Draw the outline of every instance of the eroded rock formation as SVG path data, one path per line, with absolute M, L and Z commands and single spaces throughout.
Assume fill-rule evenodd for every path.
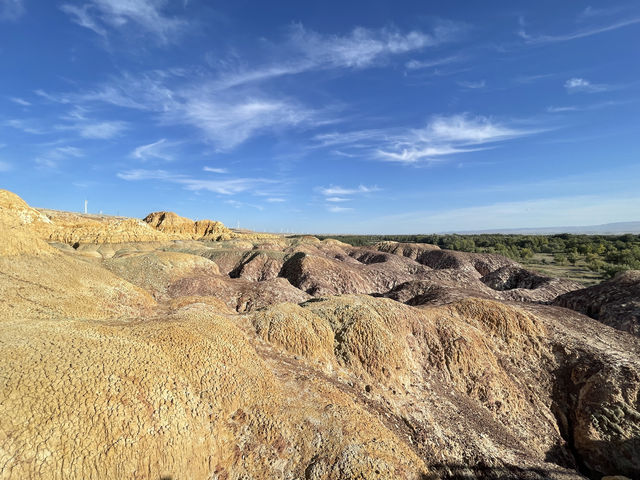
M 144 220 L 148 225 L 166 234 L 172 239 L 176 238 L 180 239 L 189 238 L 199 240 L 224 240 L 233 238 L 234 234 L 220 222 L 209 220 L 203 220 L 195 221 L 178 215 L 172 212 L 151 212 Z
M 605 475 L 640 476 L 640 338 L 601 323 L 624 327 L 631 315 L 638 275 L 632 272 L 588 290 L 560 279 L 542 277 L 503 257 L 444 251 L 430 245 L 386 243 L 357 249 L 337 241 L 245 235 L 215 242 L 193 240 L 215 234 L 215 228 L 171 216 L 140 226 L 153 234 L 140 243 L 137 222 L 123 219 L 118 228 L 132 228 L 131 235 L 117 234 L 110 225 L 64 223 L 64 236 L 50 236 L 62 223 L 62 213 L 47 216 L 8 192 L 0 192 L 0 479 L 170 478 L 243 479 L 251 478 L 358 479 L 416 479 L 599 478 Z
M 629 332 L 640 337 L 640 271 L 627 271 L 619 274 L 609 281 L 588 288 L 570 292 L 556 298 L 554 304 L 569 308 L 585 314 L 617 329 Z

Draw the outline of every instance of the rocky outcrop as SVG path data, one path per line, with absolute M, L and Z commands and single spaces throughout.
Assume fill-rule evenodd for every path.
M 368 278 L 358 269 L 351 265 L 333 259 L 299 252 L 288 259 L 282 268 L 281 275 L 288 280 L 294 286 L 314 296 L 334 295 L 348 293 L 372 293 L 372 285 Z
M 229 277 L 206 274 L 196 274 L 178 279 L 169 285 L 167 289 L 168 295 L 172 298 L 178 298 L 184 296 L 214 297 L 224 301 L 227 306 L 236 312 L 246 312 L 283 302 L 293 302 L 298 303 L 308 299 L 309 295 L 293 286 L 283 278 L 277 278 L 260 282 L 252 282 L 239 278 L 234 279 Z
M 383 252 L 391 253 L 395 255 L 402 256 L 415 260 L 422 264 L 420 260 L 428 253 L 435 250 L 439 250 L 439 247 L 435 245 L 415 243 L 406 243 L 400 242 L 386 241 L 384 242 L 380 242 L 374 245 L 373 249 Z
M 520 301 L 539 302 L 548 302 L 563 294 L 582 288 L 580 284 L 572 281 L 544 276 L 535 273 L 518 266 L 504 266 L 482 277 L 480 281 L 492 289 L 503 292 L 502 298 Z
M 59 242 L 77 247 L 81 244 L 95 244 L 137 242 L 165 242 L 169 240 L 167 236 L 155 230 L 139 219 L 101 215 L 77 214 L 69 212 L 42 209 L 39 211 L 49 219 L 49 223 L 43 228 L 38 230 L 39 235 L 48 242 Z
M 150 293 L 157 299 L 166 299 L 168 295 L 167 290 L 172 283 L 184 277 L 197 276 L 216 276 L 221 275 L 217 266 L 214 262 L 200 256 L 174 252 L 153 252 L 140 254 L 136 253 L 120 255 L 104 261 L 103 264 L 105 268 L 131 283 L 144 289 Z
M 578 311 L 600 321 L 605 324 L 640 337 L 640 271 L 627 271 L 619 274 L 610 280 L 594 286 L 570 292 L 558 297 L 553 304 Z
M 419 263 L 434 269 L 453 269 L 467 271 L 479 276 L 484 276 L 502 267 L 511 266 L 518 266 L 517 263 L 499 255 L 489 254 L 480 254 L 443 250 L 434 245 L 396 242 L 382 242 L 377 244 L 372 247 L 378 250 L 404 256 L 415 260 Z
M 37 229 L 48 228 L 49 221 L 46 217 L 30 207 L 19 197 L 11 192 L 4 190 L 0 190 L 0 256 L 31 255 L 44 255 L 51 254 L 55 251 L 47 246 L 37 233 Z
M 234 237 L 234 234 L 220 222 L 209 220 L 204 220 L 194 221 L 171 212 L 160 211 L 151 213 L 144 218 L 144 221 L 153 228 L 164 233 L 173 239 L 184 239 L 225 240 Z
M 540 306 L 529 304 L 526 308 L 548 327 L 548 343 L 555 358 L 553 374 L 553 412 L 557 419 L 559 428 L 581 471 L 592 479 L 606 475 L 622 475 L 632 478 L 640 477 L 640 444 L 639 440 L 640 424 L 640 343 L 637 338 L 606 326 L 594 320 L 566 309 Z
M 266 251 L 253 251 L 248 254 L 239 265 L 237 265 L 229 275 L 233 278 L 243 278 L 250 281 L 257 282 L 274 279 L 278 277 L 284 263 L 285 256 L 282 252 L 272 251 Z

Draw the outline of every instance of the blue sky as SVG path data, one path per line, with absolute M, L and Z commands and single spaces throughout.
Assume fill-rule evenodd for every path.
M 277 232 L 424 233 L 460 230 L 577 225 L 640 220 L 640 6 L 637 2 L 465 1 L 381 1 L 351 2 L 147 0 L 0 0 L 0 187 L 16 192 L 32 205 L 79 211 L 88 198 L 90 211 L 141 217 L 154 210 L 170 210 L 192 218 L 214 218 L 230 225 Z

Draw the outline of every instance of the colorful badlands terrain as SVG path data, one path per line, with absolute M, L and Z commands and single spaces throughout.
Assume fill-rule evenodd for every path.
M 387 242 L 359 249 L 337 241 L 237 233 L 212 220 L 195 222 L 168 212 L 152 213 L 143 220 L 33 209 L 11 192 L 0 191 L 0 479 L 81 479 L 98 478 L 165 479 L 418 479 L 597 478 L 616 475 L 640 479 L 640 272 L 630 272 L 587 290 L 572 282 L 541 276 L 504 257 L 446 251 L 430 245 Z

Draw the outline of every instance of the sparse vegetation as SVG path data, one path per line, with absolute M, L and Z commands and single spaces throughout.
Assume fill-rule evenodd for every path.
M 497 253 L 513 259 L 536 269 L 546 274 L 567 278 L 589 284 L 612 277 L 619 272 L 634 269 L 640 269 L 640 235 L 627 234 L 618 236 L 561 234 L 553 235 L 515 235 L 493 234 L 464 235 L 450 234 L 444 235 L 433 234 L 429 235 L 347 235 L 317 236 L 321 239 L 333 238 L 355 246 L 363 246 L 382 241 L 392 241 L 433 244 L 445 249 L 477 253 Z

